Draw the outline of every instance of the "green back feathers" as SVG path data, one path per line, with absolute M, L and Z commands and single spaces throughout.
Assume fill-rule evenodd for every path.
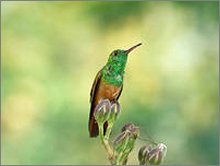
M 123 50 L 114 50 L 110 55 L 107 63 L 104 67 L 102 71 L 102 78 L 104 81 L 117 87 L 120 87 L 123 83 L 123 77 L 126 64 L 127 60 L 127 53 Z

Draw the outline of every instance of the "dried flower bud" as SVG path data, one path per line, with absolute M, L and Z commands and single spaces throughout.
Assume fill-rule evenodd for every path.
M 109 115 L 108 123 L 114 123 L 118 116 L 120 112 L 120 106 L 118 102 L 116 102 L 111 105 L 110 117 Z
M 139 149 L 138 156 L 138 158 L 140 165 L 144 165 L 145 163 L 146 155 L 152 150 L 152 146 L 151 145 L 147 146 L 146 145 L 142 147 Z
M 126 132 L 121 132 L 116 138 L 113 143 L 114 148 L 118 153 L 124 150 L 128 142 L 130 133 L 125 131 Z
M 96 106 L 94 113 L 94 116 L 96 120 L 99 124 L 102 124 L 108 120 L 110 112 L 111 105 L 109 100 L 107 99 L 103 100 Z
M 151 145 L 147 146 L 146 145 L 141 148 L 140 149 L 138 154 L 138 158 L 140 163 L 140 165 L 159 165 L 163 160 L 166 154 L 167 150 L 167 149 L 166 145 L 165 145 L 161 143 L 159 144 L 154 148 L 153 149 Z
M 113 143 L 114 149 L 116 153 L 116 157 L 119 157 L 120 155 L 120 161 L 124 164 L 122 165 L 126 165 L 128 156 L 132 149 L 133 149 L 134 145 L 134 139 L 131 139 L 131 133 L 127 131 L 124 131 L 120 133 Z
M 114 148 L 117 153 L 118 154 L 122 154 L 120 159 L 122 163 L 126 164 L 128 156 L 132 150 L 133 150 L 136 139 L 139 133 L 139 128 L 134 126 L 133 124 L 128 124 L 130 125 L 125 125 L 122 129 L 120 134 L 116 138 L 113 145 L 114 145 Z
M 139 127 L 137 127 L 133 124 L 131 123 L 127 123 L 129 124 L 124 125 L 121 130 L 121 132 L 128 131 L 130 133 L 131 133 L 132 136 L 136 139 L 138 137 L 139 133 Z
M 161 143 L 159 144 L 158 144 L 156 148 L 149 152 L 147 156 L 146 155 L 146 160 L 149 164 L 153 164 L 157 165 L 155 164 L 160 164 L 163 160 L 166 154 L 167 150 L 167 149 L 166 145 L 165 145 Z

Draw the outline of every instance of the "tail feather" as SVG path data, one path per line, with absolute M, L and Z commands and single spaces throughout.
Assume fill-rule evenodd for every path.
M 89 121 L 89 133 L 90 137 L 97 137 L 99 135 L 99 131 L 97 122 L 95 121 L 94 116 L 92 116 Z

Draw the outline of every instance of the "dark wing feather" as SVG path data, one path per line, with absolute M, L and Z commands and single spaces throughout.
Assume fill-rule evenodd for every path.
M 117 97 L 116 98 L 116 102 L 118 100 L 121 95 L 123 89 L 123 85 L 122 85 L 119 93 Z
M 92 86 L 90 93 L 90 101 L 91 105 L 90 109 L 89 122 L 89 131 L 90 137 L 94 137 L 98 136 L 98 126 L 93 115 L 95 107 L 94 102 L 95 95 L 96 91 L 98 88 L 101 78 L 102 74 L 101 73 L 102 70 L 100 70 L 97 74 Z
M 102 76 L 101 71 L 101 69 L 97 74 L 93 83 L 92 86 L 90 93 L 90 103 L 92 103 L 95 93 L 97 86 L 98 85 L 101 78 L 101 74 Z

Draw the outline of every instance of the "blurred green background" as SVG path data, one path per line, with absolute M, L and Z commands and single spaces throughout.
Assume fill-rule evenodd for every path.
M 218 164 L 218 57 L 219 51 L 218 2 L 2 2 L 1 15 L 2 27 L 2 91 L 1 95 L 2 103 L 1 125 L 2 133 L 1 139 L 2 163 L 6 164 L 109 164 L 104 149 L 100 146 L 99 139 L 89 139 L 87 125 L 89 111 L 89 97 L 90 89 L 96 74 L 106 62 L 111 51 L 118 48 L 126 49 L 141 41 L 143 45 L 133 52 L 128 59 L 124 83 L 124 88 L 120 101 L 122 109 L 121 115 L 114 128 L 112 133 L 114 137 L 125 123 L 132 122 L 140 127 L 142 139 L 151 137 L 154 141 L 165 143 L 168 147 L 168 152 L 164 164 Z M 147 142 L 138 139 L 136 146 L 129 159 L 128 164 L 137 164 L 137 156 L 138 148 Z

